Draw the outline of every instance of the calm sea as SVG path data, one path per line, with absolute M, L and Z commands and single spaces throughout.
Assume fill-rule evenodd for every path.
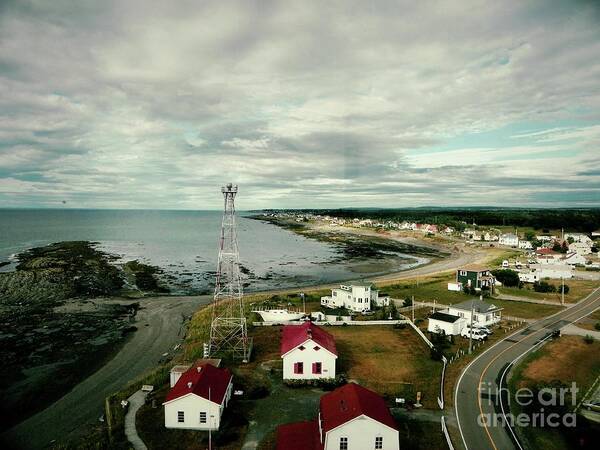
M 212 286 L 217 257 L 217 246 L 221 222 L 221 211 L 93 210 L 16 210 L 0 209 L 0 261 L 14 261 L 14 255 L 26 249 L 66 240 L 87 240 L 99 242 L 99 248 L 118 256 L 122 262 L 136 259 L 162 268 L 174 293 L 198 293 L 209 292 Z M 334 263 L 340 256 L 335 246 L 302 237 L 271 224 L 247 218 L 241 212 L 238 216 L 238 234 L 241 262 L 250 271 L 246 290 L 261 290 L 279 287 L 289 287 L 357 278 L 343 263 Z M 14 270 L 14 263 L 0 269 L 4 271 Z

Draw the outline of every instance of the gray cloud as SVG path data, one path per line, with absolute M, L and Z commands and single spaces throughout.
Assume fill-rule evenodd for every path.
M 600 133 L 594 126 L 600 106 L 600 30 L 596 6 L 585 2 L 468 2 L 440 4 L 384 2 L 279 2 L 275 1 L 73 2 L 4 1 L 0 9 L 0 206 L 54 206 L 67 199 L 73 207 L 219 208 L 218 186 L 231 179 L 238 182 L 246 196 L 245 207 L 405 206 L 427 204 L 529 204 L 600 203 L 598 192 L 599 175 L 592 162 L 599 149 Z M 533 129 L 562 127 L 561 135 L 519 137 L 513 148 L 492 141 L 477 151 L 469 140 L 479 133 L 529 125 Z

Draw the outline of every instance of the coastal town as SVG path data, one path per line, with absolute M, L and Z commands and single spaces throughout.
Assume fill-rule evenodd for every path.
M 0 0 L 0 450 L 597 450 L 600 431 L 600 0 L 423 1 L 133 0 L 82 1 Z
M 147 442 L 149 448 L 158 448 L 173 430 L 197 431 L 210 448 L 305 450 L 429 448 L 453 448 L 458 438 L 454 416 L 446 410 L 465 364 L 501 339 L 546 315 L 549 307 L 558 312 L 591 294 L 599 284 L 598 233 L 576 233 L 560 230 L 560 234 L 504 233 L 497 229 L 470 224 L 463 229 L 410 222 L 377 222 L 370 219 L 347 220 L 326 215 L 284 212 L 263 214 L 267 219 L 342 230 L 374 230 L 392 239 L 395 232 L 443 240 L 447 246 L 485 249 L 484 260 L 401 284 L 360 280 L 330 288 L 268 295 L 249 294 L 244 302 L 253 354 L 245 360 L 212 357 L 209 344 L 203 343 L 204 358 L 193 360 L 184 352 L 185 360 L 171 367 L 168 387 L 143 385 L 145 403 L 162 410 L 149 417 L 163 416 L 164 431 L 156 430 L 157 423 L 145 423 L 141 428 L 155 427 Z M 430 434 L 406 442 L 401 418 L 437 409 L 441 424 L 437 431 L 429 422 Z M 594 336 L 600 334 L 600 316 L 595 324 L 589 319 L 562 328 L 566 340 L 590 341 L 590 351 L 597 345 Z M 405 372 L 386 367 L 385 358 L 399 358 L 392 349 L 377 346 L 377 336 L 383 334 L 393 339 L 409 353 L 399 364 L 416 366 L 412 376 L 400 375 Z M 262 383 L 280 391 L 275 404 L 270 395 L 254 397 L 247 385 L 259 370 L 263 372 Z M 260 425 L 254 422 L 263 408 L 282 408 L 286 413 Z M 242 432 L 232 419 L 252 402 L 253 406 Z M 368 353 L 355 354 L 356 339 L 366 339 L 373 349 Z M 354 369 L 352 363 L 374 368 L 368 374 Z M 597 395 L 591 384 L 580 402 Z M 416 369 L 422 359 L 429 360 L 427 372 Z M 187 346 L 207 333 L 196 330 Z M 309 394 L 314 406 L 306 410 L 304 396 Z M 421 298 L 423 286 L 430 295 Z

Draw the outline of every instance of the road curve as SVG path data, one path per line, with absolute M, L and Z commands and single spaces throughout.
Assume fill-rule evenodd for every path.
M 157 365 L 162 355 L 183 339 L 185 331 L 182 327 L 183 317 L 191 314 L 204 304 L 210 302 L 210 296 L 182 297 L 170 297 L 142 298 L 135 325 L 139 328 L 113 358 L 97 371 L 81 382 L 61 398 L 47 408 L 27 419 L 0 436 L 0 447 L 4 448 L 33 449 L 46 448 L 51 441 L 75 436 L 85 431 L 87 425 L 96 423 L 103 412 L 105 398 L 123 387 L 128 383 Z
M 458 427 L 465 450 L 510 450 L 520 448 L 511 437 L 511 429 L 498 424 L 480 424 L 479 418 L 501 414 L 502 406 L 498 394 L 499 381 L 506 372 L 507 366 L 517 360 L 545 339 L 553 332 L 588 315 L 600 307 L 600 287 L 583 300 L 562 311 L 533 323 L 498 342 L 472 361 L 463 371 L 456 385 L 454 403 Z M 506 399 L 503 405 L 506 409 Z

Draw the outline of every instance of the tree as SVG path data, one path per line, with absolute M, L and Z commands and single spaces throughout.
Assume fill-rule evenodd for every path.
M 570 235 L 567 239 L 568 243 L 571 244 L 575 242 L 575 239 L 571 236 Z
M 534 241 L 536 236 L 536 234 L 532 231 L 526 231 L 524 234 L 525 240 L 530 241 Z
M 556 292 L 556 288 L 554 285 L 550 284 L 547 282 L 542 280 L 538 282 L 536 281 L 533 286 L 534 287 L 534 291 L 543 293 L 547 293 Z
M 501 269 L 492 271 L 492 273 L 498 281 L 500 281 L 504 286 L 511 287 L 519 287 L 520 283 L 519 277 L 517 272 L 513 270 L 509 269 Z

